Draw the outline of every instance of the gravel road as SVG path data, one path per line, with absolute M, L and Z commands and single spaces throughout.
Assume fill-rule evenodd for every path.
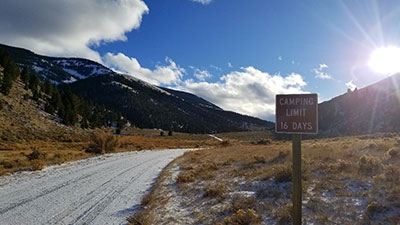
M 172 160 L 182 154 L 186 150 L 164 150 L 158 151 L 129 152 L 106 155 L 72 162 L 61 165 L 48 167 L 39 172 L 25 172 L 4 177 L 0 177 L 0 224 L 4 225 L 41 224 L 126 224 L 126 218 L 139 206 L 141 198 L 155 180 L 163 168 Z

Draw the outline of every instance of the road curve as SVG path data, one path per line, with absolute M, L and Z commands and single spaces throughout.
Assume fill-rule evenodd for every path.
M 182 154 L 186 150 L 163 150 L 156 151 L 127 152 L 107 155 L 91 158 L 49 167 L 39 172 L 26 172 L 3 177 L 0 177 L 0 224 L 5 225 L 40 224 L 126 224 L 126 218 L 139 206 L 141 197 L 155 180 L 163 168 L 172 160 Z

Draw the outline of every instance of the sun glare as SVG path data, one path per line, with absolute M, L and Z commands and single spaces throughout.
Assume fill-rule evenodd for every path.
M 370 57 L 368 64 L 372 70 L 373 70 L 378 73 L 385 74 L 392 74 L 400 72 L 400 47 L 389 46 L 387 47 L 383 47 L 375 49 L 371 54 Z

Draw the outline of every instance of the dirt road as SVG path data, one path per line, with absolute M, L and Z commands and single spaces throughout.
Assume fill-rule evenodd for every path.
M 119 153 L 82 160 L 51 167 L 39 172 L 27 172 L 4 177 L 0 177 L 0 220 L 2 225 L 19 224 L 126 224 L 126 217 L 130 215 L 139 204 L 142 196 L 151 185 L 164 167 L 175 158 L 186 150 L 164 150 L 162 151 L 147 151 Z

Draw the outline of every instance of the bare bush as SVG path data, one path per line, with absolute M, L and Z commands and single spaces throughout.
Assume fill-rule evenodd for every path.
M 115 152 L 116 148 L 119 147 L 119 141 L 117 137 L 111 134 L 108 134 L 102 131 L 96 131 L 98 132 L 94 132 L 91 136 L 91 142 L 88 149 L 85 151 L 89 153 L 99 154 Z
M 222 183 L 219 183 L 211 185 L 206 185 L 205 190 L 203 196 L 203 197 L 220 198 L 220 199 L 223 198 L 225 193 L 226 193 L 227 189 L 226 185 Z
M 395 148 L 391 148 L 385 153 L 385 157 L 388 159 L 394 158 L 400 156 L 400 151 L 399 147 L 393 147 Z
M 257 214 L 255 210 L 251 209 L 243 210 L 244 209 L 239 209 L 238 211 L 234 213 L 231 217 L 228 217 L 224 219 L 222 224 L 225 225 L 250 225 L 259 224 L 261 219 L 259 215 Z
M 253 142 L 253 144 L 258 145 L 267 145 L 271 144 L 271 140 L 267 139 L 263 139 Z
M 377 157 L 372 156 L 368 155 L 362 155 L 360 158 L 358 163 L 359 167 L 359 172 L 366 174 L 372 174 L 378 172 L 382 168 L 382 164 L 381 160 Z
M 44 168 L 44 164 L 43 160 L 39 159 L 34 159 L 36 160 L 32 160 L 31 163 L 31 169 L 35 171 L 36 170 L 40 170 Z
M 227 140 L 220 142 L 220 145 L 224 147 L 230 146 L 230 142 Z
M 193 171 L 191 170 L 187 171 L 184 171 L 179 174 L 176 181 L 178 183 L 184 183 L 193 182 L 195 179 L 195 175 Z
M 42 152 L 37 148 L 36 147 L 34 148 L 33 149 L 32 153 L 31 153 L 27 155 L 25 155 L 28 159 L 29 161 L 38 160 L 44 160 L 46 158 L 47 154 L 43 152 Z
M 275 173 L 274 178 L 275 182 L 279 183 L 286 182 L 290 182 L 292 179 L 292 167 L 289 165 L 280 165 L 274 168 L 276 172 Z

